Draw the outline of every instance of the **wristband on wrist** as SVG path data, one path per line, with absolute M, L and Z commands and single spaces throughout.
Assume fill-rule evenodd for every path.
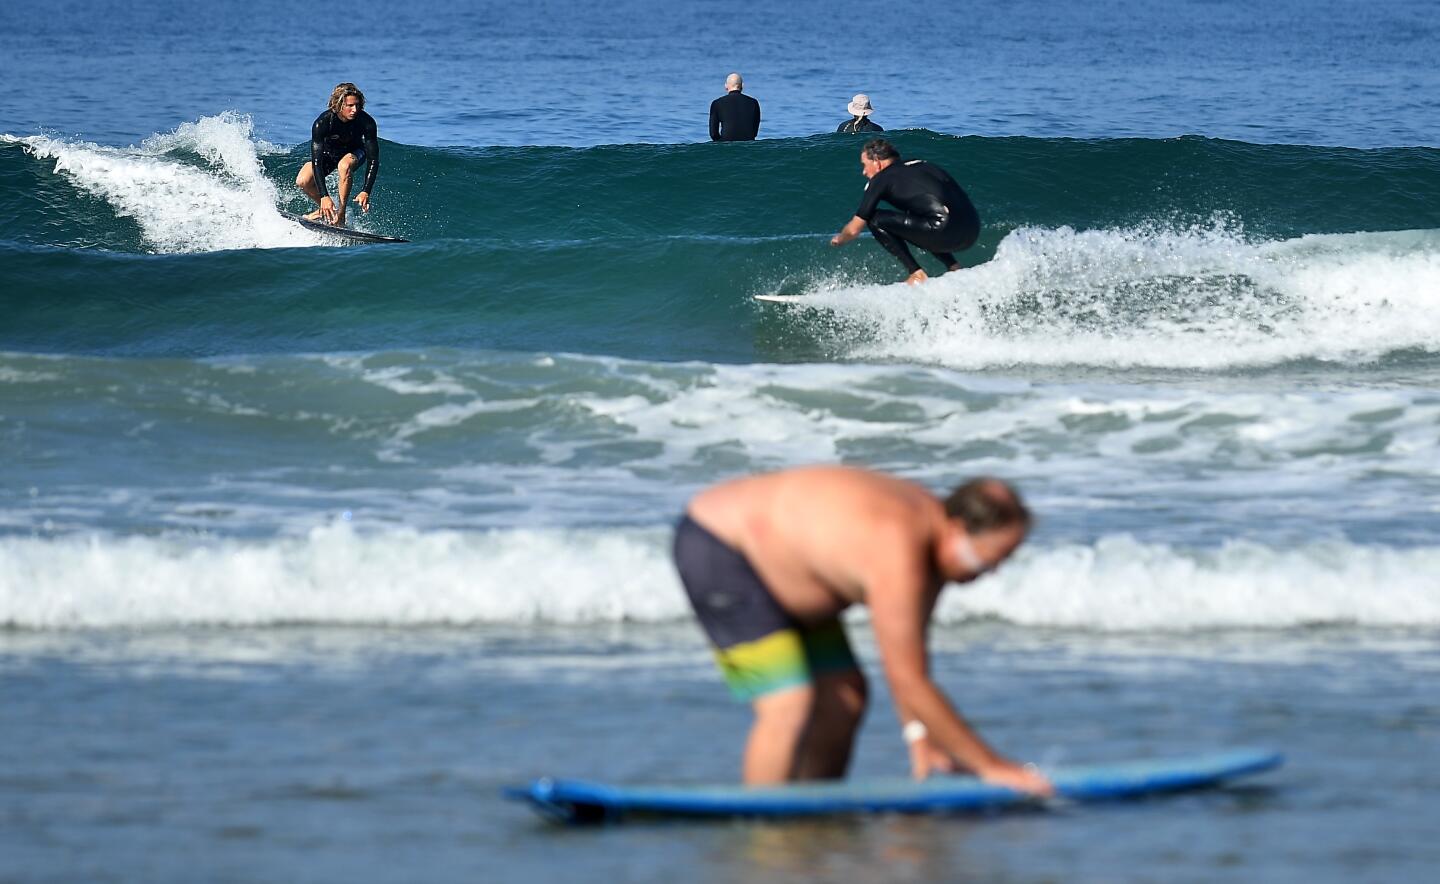
M 902 736 L 906 742 L 912 744 L 926 738 L 928 734 L 928 730 L 924 724 L 916 719 L 906 722 L 902 729 Z

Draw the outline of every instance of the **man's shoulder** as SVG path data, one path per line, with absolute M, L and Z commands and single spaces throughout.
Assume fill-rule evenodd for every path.
M 943 175 L 943 170 L 924 159 L 911 159 L 893 164 L 886 171 L 894 171 L 896 177 L 911 175 L 933 176 L 938 172 Z
M 328 123 L 333 119 L 334 115 L 332 111 L 327 108 L 320 113 L 315 119 L 314 124 Z
M 907 166 L 899 162 L 895 162 L 876 173 L 871 180 L 872 183 L 878 183 L 885 184 L 903 175 Z

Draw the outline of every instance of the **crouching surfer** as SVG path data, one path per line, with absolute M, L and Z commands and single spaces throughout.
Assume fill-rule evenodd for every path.
M 364 110 L 365 96 L 353 83 L 345 82 L 337 85 L 331 95 L 327 109 L 314 120 L 311 137 L 311 160 L 304 165 L 297 176 L 296 184 L 319 207 L 304 218 L 344 226 L 346 206 L 355 170 L 362 165 L 368 165 L 363 184 L 353 200 L 366 213 L 370 208 L 370 196 L 380 167 L 380 154 L 375 120 Z M 333 170 L 338 172 L 337 182 L 338 200 L 332 199 L 326 187 L 326 178 Z

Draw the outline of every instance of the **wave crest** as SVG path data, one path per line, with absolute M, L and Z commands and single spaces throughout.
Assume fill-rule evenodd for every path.
M 665 529 L 395 533 L 363 536 L 342 523 L 315 529 L 307 537 L 265 542 L 212 542 L 146 538 L 0 539 L 0 624 L 22 629 L 141 628 L 203 625 L 243 627 L 304 623 L 347 625 L 591 624 L 685 620 L 691 615 L 668 557 L 668 533 Z M 969 588 L 950 588 L 937 611 L 941 623 L 996 619 L 1024 626 L 1095 631 L 1306 628 L 1317 624 L 1431 628 L 1440 626 L 1440 589 L 1428 576 L 1440 569 L 1440 549 L 1364 547 L 1337 541 L 1288 550 L 1235 541 L 1213 550 L 1194 550 L 1113 536 L 1094 544 L 1025 549 L 1013 563 Z

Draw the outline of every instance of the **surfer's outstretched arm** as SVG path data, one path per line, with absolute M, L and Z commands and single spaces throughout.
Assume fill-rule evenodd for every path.
M 363 184 L 355 200 L 365 212 L 369 211 L 370 196 L 380 167 L 380 151 L 377 128 L 373 119 L 366 115 L 363 137 L 363 146 L 368 162 L 368 167 Z
M 326 112 L 317 117 L 312 126 L 311 149 L 311 170 L 312 190 L 306 191 L 318 204 L 320 215 L 327 223 L 333 223 L 337 213 L 334 202 L 327 190 L 325 176 L 321 171 L 326 168 L 323 162 L 325 140 L 328 134 L 330 114 Z
M 866 226 L 866 221 L 858 216 L 854 216 L 830 241 L 830 246 L 840 246 L 857 238 Z

